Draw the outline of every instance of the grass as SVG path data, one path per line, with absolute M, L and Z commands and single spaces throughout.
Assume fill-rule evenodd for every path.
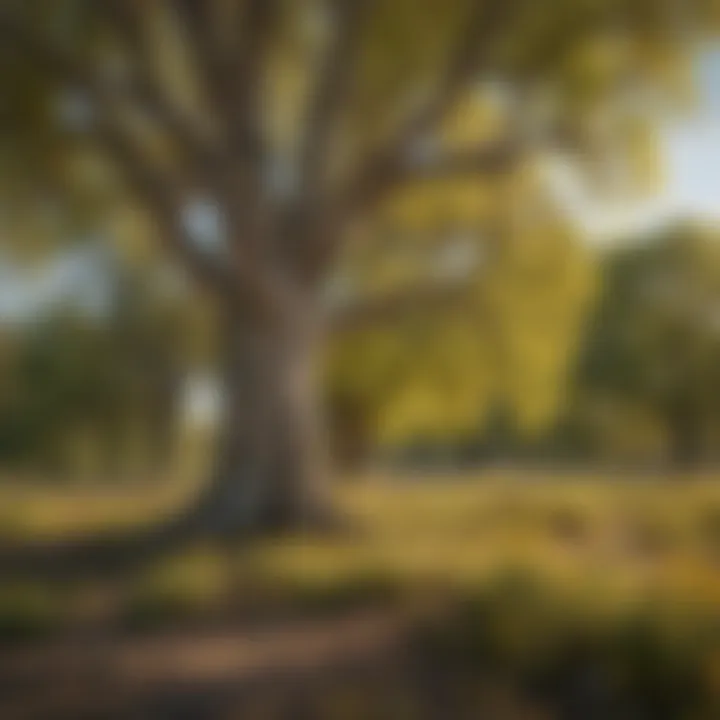
M 500 672 L 533 688 L 549 688 L 559 674 L 567 679 L 580 667 L 592 667 L 607 695 L 662 699 L 664 709 L 646 709 L 652 717 L 713 717 L 720 704 L 720 483 L 712 481 L 607 482 L 604 478 L 561 481 L 484 476 L 475 480 L 437 479 L 432 482 L 383 482 L 380 477 L 339 487 L 338 501 L 364 529 L 360 537 L 328 540 L 290 538 L 234 548 L 197 547 L 154 563 L 114 586 L 105 601 L 104 618 L 121 632 L 149 632 L 196 623 L 229 622 L 242 617 L 330 614 L 370 605 L 415 610 L 426 606 L 440 609 L 424 615 L 416 641 L 445 667 L 482 667 L 484 673 Z M 179 490 L 162 486 L 101 492 L 31 489 L 0 490 L 3 510 L 0 535 L 14 539 L 69 534 L 145 522 L 182 500 Z M 82 619 L 82 599 L 94 593 L 90 584 L 67 589 L 38 584 L 4 589 L 0 595 L 0 639 L 17 641 L 58 632 Z M 668 708 L 681 708 L 684 714 L 673 715 Z
M 232 551 L 195 547 L 181 557 L 166 558 L 129 579 L 124 595 L 126 604 L 141 606 L 176 605 L 188 614 L 231 597 L 236 606 L 273 597 L 290 605 L 343 605 L 364 597 L 384 598 L 440 588 L 471 591 L 508 568 L 526 568 L 549 585 L 588 596 L 588 603 L 599 586 L 604 606 L 652 597 L 680 603 L 720 605 L 719 547 L 720 483 L 707 482 L 608 483 L 603 481 L 521 482 L 489 476 L 477 482 L 449 479 L 411 484 L 375 480 L 341 487 L 338 500 L 363 528 L 362 538 L 325 541 L 297 538 L 272 541 Z M 146 522 L 179 501 L 180 493 L 170 486 L 101 491 L 48 489 L 1 490 L 0 536 L 20 540 L 39 536 L 51 537 Z

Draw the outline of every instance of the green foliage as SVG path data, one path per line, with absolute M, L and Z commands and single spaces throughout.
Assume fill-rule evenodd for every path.
M 588 331 L 588 337 L 577 380 L 577 391 L 587 412 L 595 412 L 601 426 L 594 429 L 602 438 L 604 417 L 609 423 L 621 423 L 633 415 L 655 424 L 671 455 L 679 461 L 695 461 L 708 451 L 713 428 L 720 418 L 720 334 L 718 327 L 717 309 L 720 302 L 720 248 L 714 235 L 688 227 L 675 227 L 632 248 L 615 251 L 607 258 L 603 298 Z
M 626 609 L 604 622 L 587 615 L 530 572 L 509 572 L 497 577 L 473 597 L 465 599 L 447 620 L 427 626 L 419 641 L 436 659 L 460 672 L 469 666 L 480 672 L 507 679 L 518 686 L 528 688 L 560 710 L 573 710 L 584 715 L 592 710 L 611 715 L 628 710 L 655 718 L 676 718 L 690 712 L 710 712 L 717 707 L 717 694 L 711 678 L 713 658 L 717 650 L 717 618 L 698 615 L 679 619 L 670 617 L 659 608 L 649 605 Z
M 67 242 L 83 230 L 111 231 L 121 243 L 136 246 L 178 218 L 189 198 L 206 197 L 230 217 L 245 198 L 225 197 L 229 188 L 261 185 L 280 168 L 292 175 L 303 148 L 306 115 L 315 95 L 313 83 L 331 28 L 327 3 L 317 0 L 281 1 L 251 66 L 262 112 L 258 120 L 270 167 L 252 168 L 256 182 L 234 176 L 249 164 L 223 130 L 226 119 L 237 120 L 231 91 L 218 94 L 215 79 L 228 91 L 226 69 L 240 60 L 245 3 L 222 1 L 132 4 L 139 30 L 127 44 L 127 27 L 103 4 L 63 0 L 53 3 L 4 1 L 2 8 L 76 60 L 79 76 L 98 69 L 101 100 L 84 96 L 47 56 L 40 62 L 24 44 L 7 43 L 0 53 L 5 111 L 0 119 L 0 199 L 18 220 L 2 230 L 3 241 L 27 248 L 27 234 Z M 537 171 L 545 157 L 543 141 L 510 174 L 483 180 L 425 181 L 394 195 L 353 229 L 366 249 L 351 248 L 340 274 L 365 296 L 426 278 L 457 250 L 457 237 L 468 238 L 481 260 L 471 273 L 469 296 L 458 314 L 412 312 L 395 336 L 385 327 L 340 343 L 332 349 L 330 391 L 355 434 L 388 442 L 474 436 L 498 407 L 523 434 L 536 434 L 552 420 L 562 399 L 562 377 L 572 351 L 589 283 L 585 260 L 563 221 L 548 214 Z M 718 27 L 717 3 L 709 0 L 675 3 L 639 0 L 478 3 L 471 0 L 399 0 L 371 3 L 357 22 L 358 57 L 349 66 L 329 140 L 329 182 L 342 188 L 357 166 L 403 128 L 409 115 L 442 85 L 479 8 L 494 18 L 478 41 L 477 81 L 463 83 L 455 104 L 425 141 L 428 151 L 475 148 L 522 122 L 533 135 L 561 136 L 582 149 L 577 158 L 604 187 L 625 193 L 656 176 L 652 127 L 661 101 L 674 110 L 689 85 L 690 57 L 700 41 Z M 143 159 L 164 178 L 174 208 L 159 213 L 160 229 L 135 210 L 148 204 L 148 186 L 133 203 L 108 162 L 102 128 L 115 123 Z M 158 95 L 170 105 L 173 123 L 122 91 L 133 84 L 137 70 L 142 77 L 141 95 Z M 173 132 L 179 118 L 206 152 L 231 163 L 194 163 L 195 150 Z M 199 18 L 203 28 L 183 26 L 183 13 Z M 221 67 L 208 78 L 207 65 Z M 328 211 L 321 204 L 308 214 Z
M 647 146 L 636 130 L 648 127 L 648 114 L 657 107 L 641 109 L 628 100 L 627 87 L 660 91 L 659 96 L 675 99 L 685 94 L 690 81 L 688 57 L 695 44 L 717 28 L 719 10 L 714 0 L 694 0 L 680 4 L 642 0 L 554 0 L 543 3 L 521 2 L 507 8 L 510 22 L 497 21 L 497 31 L 482 39 L 484 60 L 474 93 L 486 99 L 494 93 L 487 85 L 528 88 L 542 110 L 571 134 L 588 140 L 594 164 L 607 164 L 608 156 L 623 160 L 630 176 L 634 166 L 646 172 L 649 153 L 641 151 L 637 163 L 632 148 Z M 71 226 L 61 231 L 57 217 L 83 216 L 92 227 L 102 227 L 112 213 L 113 200 L 127 203 L 114 174 L 98 158 L 106 159 L 92 140 L 94 117 L 83 110 L 83 97 L 46 62 L 38 64 L 14 43 L 4 43 L 1 56 L 4 106 L 0 158 L 7 208 L 25 208 L 24 222 L 32 233 L 30 218 L 42 216 L 47 206 L 55 208 L 55 227 L 41 224 L 36 233 L 66 240 L 73 235 Z M 347 172 L 355 160 L 395 130 L 402 118 L 436 87 L 479 5 L 472 0 L 398 0 L 392 3 L 374 3 L 358 27 L 361 51 L 348 85 L 335 150 L 338 176 Z M 149 81 L 158 80 L 169 100 L 208 136 L 217 133 L 209 88 L 203 86 L 196 55 L 171 2 L 147 4 L 140 14 L 149 53 L 141 59 L 123 47 L 122 26 L 107 9 L 92 3 L 63 0 L 53 3 L 4 0 L 3 6 L 76 57 L 82 68 L 99 68 L 101 80 L 116 78 L 126 81 L 139 60 Z M 301 128 L 310 98 L 312 77 L 326 38 L 328 4 L 317 0 L 278 3 L 280 12 L 272 27 L 262 91 L 267 114 L 263 119 L 269 143 L 284 159 L 290 159 L 303 135 Z M 120 100 L 117 113 L 148 155 L 156 155 L 172 172 L 183 173 L 182 150 L 172 145 L 152 116 Z M 214 51 L 234 58 L 243 24 L 243 3 L 207 0 L 201 13 L 208 22 Z M 459 112 L 471 112 L 474 100 L 464 94 Z M 487 127 L 480 124 L 468 141 L 479 141 Z M 15 224 L 5 241 L 22 234 L 23 224 Z
M 178 328 L 170 310 L 152 302 L 145 287 L 123 287 L 108 315 L 94 316 L 72 308 L 59 308 L 29 323 L 6 329 L 4 341 L 3 375 L 0 384 L 0 456 L 6 464 L 27 467 L 61 475 L 83 473 L 83 447 L 89 445 L 90 454 L 95 456 L 94 470 L 114 474 L 120 469 L 131 433 L 141 428 L 149 446 L 151 462 L 164 463 L 171 449 L 178 411 L 181 354 L 179 350 Z
M 397 239 L 382 237 L 383 248 L 373 256 L 369 272 L 376 283 L 381 281 L 384 269 L 396 268 L 407 276 L 402 282 L 412 287 L 419 277 L 432 276 L 455 249 L 460 255 L 460 298 L 455 304 L 439 309 L 419 304 L 417 310 L 410 309 L 401 320 L 342 337 L 333 346 L 330 359 L 330 397 L 337 405 L 341 424 L 343 411 L 353 414 L 355 432 L 367 432 L 366 442 L 402 443 L 433 440 L 448 441 L 467 438 L 476 440 L 499 406 L 508 412 L 513 429 L 529 436 L 547 427 L 563 402 L 563 383 L 579 337 L 580 326 L 593 285 L 593 266 L 578 237 L 547 209 L 525 225 L 507 228 L 501 237 L 493 237 L 476 230 L 460 236 L 454 249 L 445 235 L 426 230 L 431 240 L 423 245 L 414 230 L 406 242 L 400 230 Z M 352 269 L 363 268 L 362 262 L 353 258 Z

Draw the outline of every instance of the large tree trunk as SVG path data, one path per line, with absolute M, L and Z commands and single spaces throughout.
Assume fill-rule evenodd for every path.
M 188 519 L 197 531 L 223 535 L 257 531 L 310 528 L 330 522 L 327 455 L 318 384 L 318 361 L 321 333 L 315 316 L 296 309 L 278 321 L 249 322 L 233 319 L 228 325 L 222 393 L 223 411 L 213 478 Z
M 99 538 L 93 537 L 64 544 L 52 543 L 0 552 L 0 567 L 5 574 L 20 575 L 81 573 L 87 571 L 113 573 L 198 536 L 227 537 L 256 533 L 304 530 L 338 530 L 338 523 L 328 496 L 328 470 L 318 388 L 321 333 L 317 322 L 321 314 L 293 308 L 280 322 L 266 318 L 252 322 L 242 321 L 235 313 L 226 327 L 226 350 L 224 356 L 223 413 L 212 477 L 195 503 L 177 517 L 142 534 L 135 531 Z

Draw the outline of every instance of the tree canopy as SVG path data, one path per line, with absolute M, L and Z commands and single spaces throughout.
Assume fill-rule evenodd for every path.
M 673 227 L 628 248 L 615 251 L 607 260 L 602 299 L 591 323 L 577 381 L 579 393 L 586 412 L 595 417 L 595 433 L 601 438 L 609 432 L 608 422 L 633 433 L 623 422 L 623 418 L 654 427 L 670 453 L 670 458 L 682 463 L 696 462 L 709 452 L 720 422 L 720 329 L 718 317 L 720 302 L 720 246 L 716 235 L 705 229 L 687 224 Z
M 283 1 L 161 0 L 157 2 L 62 0 L 56 2 L 3 0 L 0 21 L 5 40 L 2 52 L 2 96 L 3 238 L 28 241 L 28 235 L 68 239 L 77 236 L 78 225 L 103 228 L 118 209 L 127 214 L 127 189 L 161 232 L 177 239 L 169 249 L 201 275 L 219 273 L 217 258 L 199 251 L 185 216 L 204 202 L 217 214 L 218 244 L 242 245 L 258 215 L 280 207 L 298 231 L 297 212 L 310 213 L 341 224 L 363 217 L 391 191 L 423 178 L 496 176 L 551 143 L 598 167 L 616 186 L 630 157 L 646 166 L 653 153 L 646 151 L 647 120 L 674 94 L 687 91 L 688 43 L 713 30 L 719 13 L 714 3 L 643 0 L 556 0 L 549 1 L 401 0 L 392 3 L 312 0 Z M 323 253 L 306 246 L 323 243 L 314 232 L 314 240 L 295 238 L 304 255 Z
M 541 176 L 545 163 L 562 161 L 580 167 L 602 191 L 628 195 L 656 176 L 652 123 L 687 98 L 692 54 L 702 40 L 717 31 L 720 13 L 715 0 L 236 0 L 0 0 L 0 129 L 0 232 L 27 253 L 50 238 L 63 242 L 114 228 L 118 240 L 128 240 L 119 227 L 150 236 L 220 307 L 225 416 L 214 477 L 188 525 L 223 529 L 317 521 L 328 515 L 322 428 L 317 405 L 317 348 L 325 330 L 349 332 L 427 304 L 437 308 L 474 295 L 466 314 L 455 313 L 434 333 L 429 319 L 418 322 L 427 350 L 415 358 L 383 424 L 389 433 L 406 432 L 408 414 L 416 415 L 414 432 L 436 432 L 441 421 L 435 401 L 442 393 L 452 410 L 447 425 L 467 426 L 483 401 L 483 373 L 465 372 L 479 363 L 493 368 L 523 401 L 509 400 L 530 427 L 550 412 L 551 399 L 526 391 L 529 365 L 552 384 L 576 319 L 569 298 L 581 295 L 562 260 L 552 271 L 538 258 L 545 280 L 536 283 L 525 269 L 527 250 L 500 246 L 508 237 L 553 236 L 555 241 L 535 241 L 551 250 L 566 235 L 559 220 L 539 221 L 536 208 L 547 205 Z M 494 351 L 477 353 L 478 333 L 464 334 L 474 313 L 522 318 L 521 324 L 537 326 L 551 304 L 558 347 L 519 336 L 505 320 L 482 328 Z M 474 262 L 458 237 L 479 238 L 488 260 Z M 496 263 L 497 278 L 481 283 L 484 268 Z M 369 353 L 385 353 L 386 342 L 374 337 Z M 458 365 L 455 353 L 477 359 Z M 507 231 L 520 217 L 524 231 Z

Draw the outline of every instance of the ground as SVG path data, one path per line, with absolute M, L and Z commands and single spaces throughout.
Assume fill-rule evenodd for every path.
M 338 501 L 355 521 L 357 532 L 336 538 L 292 538 L 231 546 L 197 546 L 153 561 L 120 577 L 59 580 L 26 579 L 5 583 L 0 594 L 0 717 L 397 718 L 712 718 L 720 711 L 720 485 L 715 478 L 648 477 L 496 472 L 470 476 L 358 478 L 338 488 Z M 151 522 L 183 500 L 183 489 L 175 486 L 70 489 L 8 484 L 0 490 L 0 532 L 5 543 Z

